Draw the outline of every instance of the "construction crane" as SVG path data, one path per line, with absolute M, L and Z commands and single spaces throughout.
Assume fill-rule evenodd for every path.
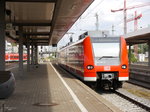
M 150 2 L 137 5 L 128 7 L 126 7 L 126 0 L 124 0 L 124 8 L 122 8 L 115 10 L 111 10 L 111 12 L 123 11 L 124 13 L 124 34 L 128 33 L 127 32 L 127 10 L 131 9 L 138 8 L 146 6 L 149 6 L 150 4 Z
M 142 14 L 137 15 L 137 11 L 135 11 L 135 15 L 134 18 L 127 19 L 127 22 L 133 21 L 134 19 L 134 31 L 137 31 L 138 27 L 137 24 L 138 26 L 137 21 L 137 20 L 141 18 L 142 16 Z M 138 45 L 134 45 L 134 52 L 136 57 L 138 57 Z
M 135 11 L 135 15 L 134 18 L 127 19 L 126 22 L 129 22 L 134 20 L 134 30 L 135 32 L 138 28 L 138 23 L 137 22 L 139 21 L 136 21 L 142 17 L 142 14 L 137 15 L 137 11 Z

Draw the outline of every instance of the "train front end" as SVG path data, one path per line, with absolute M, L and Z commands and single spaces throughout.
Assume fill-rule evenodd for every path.
M 90 38 L 92 51 L 93 57 L 92 56 L 94 65 L 91 71 L 95 72 L 96 77 L 98 86 L 99 86 L 102 88 L 112 88 L 115 90 L 118 88 L 122 87 L 122 83 L 123 81 L 127 81 L 129 79 L 129 75 L 128 56 L 126 44 L 125 39 L 122 37 L 110 37 L 92 38 L 92 37 Z M 88 71 L 90 72 L 90 68 Z

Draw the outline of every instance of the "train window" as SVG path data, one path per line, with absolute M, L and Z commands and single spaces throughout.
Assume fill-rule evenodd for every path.
M 98 65 L 119 65 L 120 63 L 120 58 L 119 60 L 120 54 L 120 44 L 118 43 L 93 43 L 93 49 L 95 60 L 95 64 Z

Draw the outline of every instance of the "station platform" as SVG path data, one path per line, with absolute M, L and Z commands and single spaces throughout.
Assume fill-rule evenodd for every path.
M 60 68 L 59 66 L 51 64 L 52 63 L 42 63 L 44 64 L 39 64 L 38 68 L 31 68 L 30 72 L 26 72 L 26 70 L 25 69 L 24 74 L 23 76 L 19 76 L 18 72 L 18 68 L 13 67 L 11 71 L 15 74 L 16 80 L 16 87 L 15 91 L 12 96 L 11 96 L 7 99 L 0 99 L 0 112 L 53 112 L 119 112 L 121 111 L 112 104 L 104 99 L 97 93 L 87 86 L 84 83 L 70 75 L 65 71 Z M 25 67 L 23 68 L 26 69 Z

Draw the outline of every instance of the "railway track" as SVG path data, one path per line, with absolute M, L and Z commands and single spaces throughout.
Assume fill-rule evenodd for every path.
M 130 77 L 129 81 L 126 82 L 139 86 L 149 89 L 150 89 L 150 83 L 149 83 L 139 80 L 131 78 Z M 149 76 L 149 78 L 150 78 L 150 77 Z
M 99 94 L 104 98 L 109 101 L 109 102 L 113 104 L 121 110 L 125 112 L 150 112 L 150 100 L 149 102 L 147 101 L 142 101 L 142 102 L 135 100 L 139 98 L 128 97 L 133 95 L 128 94 L 127 96 L 127 93 L 119 91 L 118 90 L 114 92 L 114 91 L 107 90 L 105 91 L 95 91 Z M 65 70 L 69 75 L 71 73 Z M 94 88 L 89 87 L 92 89 Z
M 118 90 L 114 92 L 113 92 L 109 90 L 110 91 L 106 90 L 108 91 L 98 91 L 99 94 L 104 98 L 112 103 L 117 107 L 124 112 L 150 112 L 150 101 L 145 101 L 141 102 L 137 100 L 139 99 L 134 97 L 131 95 L 125 92 Z
M 115 91 L 115 95 L 116 94 L 129 101 L 136 105 L 149 112 L 150 112 L 150 104 L 149 106 L 145 104 L 134 99 L 130 97 L 119 91 Z
M 146 88 L 150 89 L 150 71 L 149 66 L 144 65 L 146 66 L 143 65 L 130 65 L 130 78 L 129 83 L 135 84 Z

